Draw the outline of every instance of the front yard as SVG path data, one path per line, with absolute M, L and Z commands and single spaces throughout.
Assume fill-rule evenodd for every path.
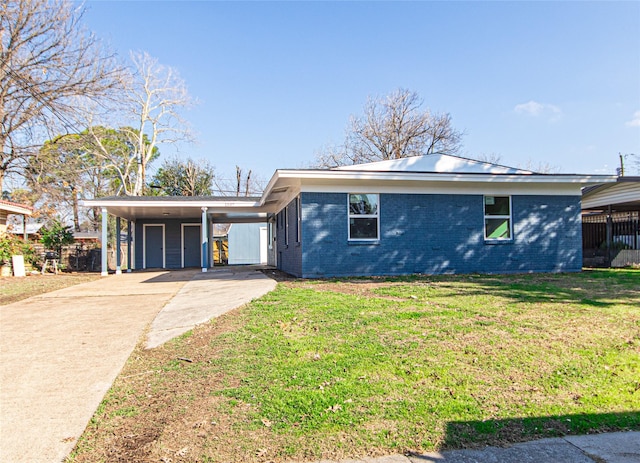
M 86 430 L 69 462 L 127 461 L 156 462 L 297 461 L 348 458 L 509 443 L 543 437 L 640 428 L 640 270 L 604 270 L 562 275 L 447 276 L 281 282 L 275 291 L 158 349 L 135 351 Z
M 43 275 L 37 274 L 30 275 L 23 277 L 0 277 L 0 306 L 19 301 L 34 296 L 64 288 L 78 284 L 96 280 L 101 277 L 99 273 L 66 273 L 62 272 L 58 274 L 47 274 Z

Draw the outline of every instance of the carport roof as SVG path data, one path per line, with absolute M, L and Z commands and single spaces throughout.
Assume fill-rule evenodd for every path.
M 198 220 L 202 217 L 203 208 L 207 208 L 207 214 L 216 222 L 251 222 L 266 221 L 269 211 L 260 205 L 260 198 L 250 197 L 218 197 L 214 196 L 202 197 L 175 196 L 171 197 L 151 196 L 115 196 L 83 201 L 82 204 L 87 207 L 94 207 L 107 208 L 108 212 L 115 216 L 130 220 L 143 219 L 191 219 Z
M 611 205 L 611 210 L 615 212 L 634 211 L 640 210 L 640 177 L 636 176 L 630 176 L 626 177 L 619 177 L 615 183 L 609 183 L 588 187 L 583 189 L 582 200 L 582 209 L 594 211 L 599 210 L 607 210 Z

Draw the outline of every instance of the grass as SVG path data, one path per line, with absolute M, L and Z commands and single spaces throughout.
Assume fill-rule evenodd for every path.
M 30 275 L 23 277 L 0 277 L 0 306 L 19 301 L 30 297 L 98 279 L 101 275 L 93 273 L 58 273 L 60 274 Z
M 365 280 L 301 281 L 281 283 L 274 292 L 159 349 L 136 352 L 106 398 L 69 462 L 116 461 L 114 456 L 152 462 L 171 457 L 175 461 L 277 461 L 370 456 L 507 443 L 542 437 L 640 428 L 640 270 L 606 270 L 563 275 L 472 276 L 413 277 Z

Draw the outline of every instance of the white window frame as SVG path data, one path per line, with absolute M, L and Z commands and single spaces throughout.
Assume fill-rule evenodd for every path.
M 355 242 L 378 242 L 380 239 L 380 211 L 381 207 L 380 200 L 380 193 L 348 193 L 346 198 L 347 202 L 347 229 L 348 241 Z M 351 218 L 375 218 L 377 226 L 376 233 L 377 236 L 374 238 L 351 238 L 351 229 L 350 222 Z M 363 195 L 361 194 L 371 195 L 375 195 L 377 198 L 377 210 L 376 214 L 351 214 L 350 197 L 352 195 Z
M 513 241 L 513 224 L 512 195 L 504 195 L 483 195 L 483 218 L 484 240 L 487 242 L 506 242 Z M 487 236 L 487 230 L 486 225 L 487 219 L 507 219 L 509 226 L 509 237 L 505 238 L 501 237 L 493 238 Z M 486 203 L 487 197 L 491 197 L 495 198 L 498 197 L 502 198 L 507 197 L 509 201 L 509 215 L 486 215 Z

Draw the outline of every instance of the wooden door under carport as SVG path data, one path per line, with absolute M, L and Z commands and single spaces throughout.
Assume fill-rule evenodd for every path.
M 193 267 L 200 267 L 202 264 L 201 224 L 182 224 L 182 268 Z

